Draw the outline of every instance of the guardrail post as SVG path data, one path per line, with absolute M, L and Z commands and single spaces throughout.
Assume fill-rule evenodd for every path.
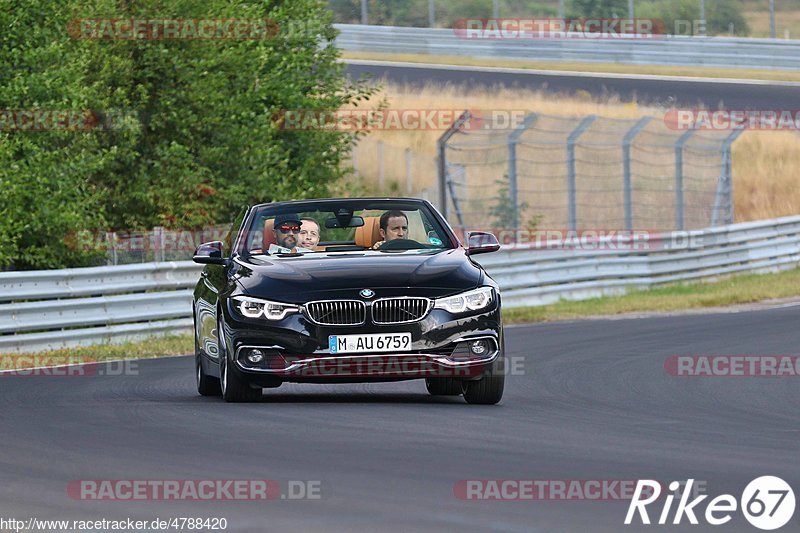
M 720 207 L 724 197 L 725 224 L 732 224 L 734 216 L 733 209 L 732 178 L 732 162 L 731 151 L 732 145 L 746 129 L 746 124 L 743 127 L 734 129 L 728 137 L 723 141 L 722 148 L 722 169 L 718 180 L 711 223 L 712 227 L 718 225 L 719 213 L 724 208 Z
M 108 261 L 109 265 L 118 265 L 117 243 L 116 232 L 106 232 L 106 239 L 107 253 Z M 110 257 L 108 257 L 108 252 L 110 252 Z
M 631 150 L 631 145 L 636 135 L 649 123 L 652 118 L 648 116 L 640 119 L 625 135 L 623 141 L 624 188 L 625 229 L 628 231 L 633 231 L 632 200 L 632 183 L 630 154 Z
M 594 115 L 589 115 L 583 119 L 575 129 L 570 134 L 567 140 L 568 188 L 568 220 L 569 228 L 572 232 L 577 230 L 576 191 L 575 149 L 575 145 L 580 135 L 598 118 Z
M 516 231 L 519 227 L 519 209 L 518 190 L 516 149 L 519 138 L 539 117 L 539 113 L 532 113 L 525 118 L 522 124 L 515 129 L 509 136 L 508 149 L 508 168 L 509 190 L 509 196 L 512 208 L 512 217 L 511 224 L 515 231 L 515 236 L 519 233 Z
M 439 207 L 442 214 L 446 220 L 448 217 L 448 208 L 447 195 L 448 191 L 447 178 L 446 153 L 447 143 L 454 134 L 461 129 L 464 124 L 472 117 L 471 113 L 466 109 L 453 124 L 437 141 L 437 159 L 439 188 Z
M 155 262 L 163 262 L 165 257 L 164 250 L 164 228 L 159 226 L 153 227 L 154 259 Z
M 694 126 L 681 135 L 675 145 L 675 203 L 675 219 L 676 230 L 681 231 L 684 229 L 684 205 L 683 164 L 683 150 L 684 146 L 689 139 L 696 131 Z

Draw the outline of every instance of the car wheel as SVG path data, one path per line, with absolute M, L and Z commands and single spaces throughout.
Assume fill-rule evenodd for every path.
M 504 359 L 502 350 L 496 360 L 492 363 L 488 372 L 479 380 L 464 382 L 463 395 L 468 404 L 480 404 L 489 405 L 498 403 L 503 397 L 505 376 L 503 361 Z
M 203 396 L 218 396 L 221 394 L 220 383 L 220 379 L 208 376 L 203 370 L 201 362 L 202 355 L 200 354 L 199 345 L 196 333 L 195 334 L 195 343 L 196 381 L 198 393 Z
M 247 383 L 239 377 L 237 373 L 229 368 L 228 356 L 223 333 L 218 322 L 218 328 L 220 372 L 220 386 L 223 399 L 227 402 L 254 402 L 260 400 L 262 395 L 262 390 L 259 388 L 253 388 Z
M 425 380 L 426 388 L 431 395 L 438 396 L 452 396 L 461 395 L 463 385 L 461 380 L 450 378 L 426 378 Z

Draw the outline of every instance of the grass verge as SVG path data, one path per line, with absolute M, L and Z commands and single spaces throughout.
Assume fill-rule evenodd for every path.
M 190 354 L 194 352 L 194 343 L 191 334 L 154 337 L 144 341 L 135 341 L 118 344 L 105 344 L 36 352 L 23 354 L 8 354 L 0 355 L 0 370 L 6 370 L 45 366 L 56 366 L 68 364 L 101 362 L 113 360 L 150 358 Z
M 800 81 L 800 72 L 759 69 L 733 69 L 702 67 L 686 67 L 650 65 L 625 65 L 613 63 L 592 63 L 549 61 L 508 60 L 479 58 L 460 56 L 416 54 L 398 54 L 363 52 L 342 52 L 342 59 L 353 59 L 388 61 L 466 66 L 511 68 L 571 72 L 581 72 L 691 77 L 742 79 L 774 81 Z
M 767 300 L 800 296 L 800 267 L 778 273 L 741 275 L 714 282 L 670 285 L 658 288 L 634 292 L 622 296 L 604 297 L 579 301 L 562 301 L 551 305 L 505 309 L 503 313 L 505 323 L 523 323 L 575 319 L 596 316 L 610 316 L 628 313 L 655 312 L 665 312 L 728 306 L 730 305 L 752 303 Z

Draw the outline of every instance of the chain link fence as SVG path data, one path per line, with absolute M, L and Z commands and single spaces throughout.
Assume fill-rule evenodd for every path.
M 743 130 L 723 131 L 673 130 L 662 121 L 651 117 L 626 120 L 594 116 L 564 117 L 532 113 L 515 129 L 495 128 L 490 124 L 482 128 L 456 128 L 440 138 L 440 191 L 446 192 L 446 202 L 438 203 L 453 225 L 462 228 L 555 228 L 573 230 L 604 228 L 663 230 L 699 229 L 733 222 L 731 163 L 731 145 Z

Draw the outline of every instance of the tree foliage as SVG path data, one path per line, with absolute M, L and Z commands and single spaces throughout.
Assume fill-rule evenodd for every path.
M 79 230 L 144 229 L 157 225 L 192 228 L 229 221 L 242 204 L 254 202 L 325 196 L 347 170 L 341 163 L 352 143 L 353 135 L 335 131 L 290 131 L 281 129 L 275 118 L 285 109 L 326 110 L 362 101 L 374 92 L 364 83 L 347 84 L 333 41 L 332 17 L 323 0 L 250 1 L 240 0 L 3 0 L 0 24 L 0 110 L 91 110 L 100 123 L 89 131 L 3 131 L 0 127 L 0 236 L 0 266 L 6 268 L 52 268 L 85 264 L 93 259 L 93 252 L 70 247 L 70 236 Z M 93 40 L 72 38 L 69 33 L 70 21 L 85 19 L 142 19 L 165 18 L 273 20 L 279 29 L 272 38 L 257 40 Z

